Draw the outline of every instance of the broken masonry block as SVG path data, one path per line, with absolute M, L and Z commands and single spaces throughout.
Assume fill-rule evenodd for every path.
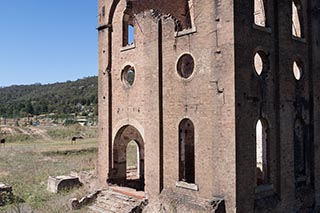
M 74 188 L 79 187 L 82 185 L 78 177 L 72 176 L 61 176 L 53 177 L 49 176 L 48 181 L 47 190 L 54 193 L 58 193 L 64 190 L 68 190 Z
M 0 182 L 0 206 L 4 206 L 5 205 L 13 202 L 14 198 L 12 190 L 12 186 L 10 186 Z

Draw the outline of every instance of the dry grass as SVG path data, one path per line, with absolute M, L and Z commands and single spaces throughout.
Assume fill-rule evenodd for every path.
M 0 182 L 6 183 L 13 186 L 14 194 L 22 200 L 24 200 L 24 203 L 15 203 L 9 206 L 4 207 L 0 207 L 0 212 L 68 212 L 68 200 L 73 197 L 82 197 L 86 192 L 85 188 L 76 189 L 71 191 L 58 194 L 52 194 L 46 190 L 48 176 L 66 175 L 73 171 L 77 172 L 87 170 L 93 170 L 97 156 L 97 138 L 93 138 L 81 140 L 77 140 L 76 144 L 72 145 L 69 139 L 57 139 L 50 136 L 50 140 L 37 139 L 30 137 L 32 139 L 7 143 L 5 147 L 0 147 Z M 63 135 L 66 135 L 66 130 L 64 129 Z M 52 130 L 57 134 L 59 130 Z

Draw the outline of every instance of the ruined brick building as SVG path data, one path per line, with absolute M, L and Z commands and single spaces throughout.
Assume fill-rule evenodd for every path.
M 173 0 L 99 0 L 98 23 L 99 49 L 99 154 L 97 170 L 101 185 L 109 183 L 129 186 L 145 192 L 151 206 L 153 202 L 165 202 L 165 197 L 173 199 L 181 197 L 220 201 L 227 212 L 301 212 L 320 207 L 320 142 L 320 0 Z M 137 177 L 134 183 L 127 178 L 126 151 L 128 142 L 136 143 L 138 156 L 136 171 Z M 179 206 L 188 205 L 180 201 Z

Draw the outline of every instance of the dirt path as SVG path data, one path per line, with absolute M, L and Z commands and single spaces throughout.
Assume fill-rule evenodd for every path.
M 52 141 L 52 138 L 47 134 L 46 130 L 40 129 L 42 128 L 35 127 L 31 127 L 29 128 L 33 131 L 33 135 L 34 134 L 40 135 L 43 139 L 50 141 Z
M 52 141 L 52 138 L 47 134 L 46 130 L 38 127 L 28 126 L 30 127 L 21 127 L 1 126 L 0 129 L 3 134 L 8 135 L 15 135 L 22 134 L 31 136 L 32 135 L 38 135 L 44 139 L 45 140 Z

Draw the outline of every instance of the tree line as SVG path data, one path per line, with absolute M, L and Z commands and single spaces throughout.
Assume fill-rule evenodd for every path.
M 75 80 L 61 83 L 45 84 L 43 85 L 38 83 L 30 85 L 16 85 L 0 88 L 0 117 L 7 118 L 18 118 L 30 116 L 54 113 L 56 116 L 63 117 L 67 117 L 71 114 L 86 116 L 91 115 L 97 115 L 98 93 L 98 80 L 96 76 Z

